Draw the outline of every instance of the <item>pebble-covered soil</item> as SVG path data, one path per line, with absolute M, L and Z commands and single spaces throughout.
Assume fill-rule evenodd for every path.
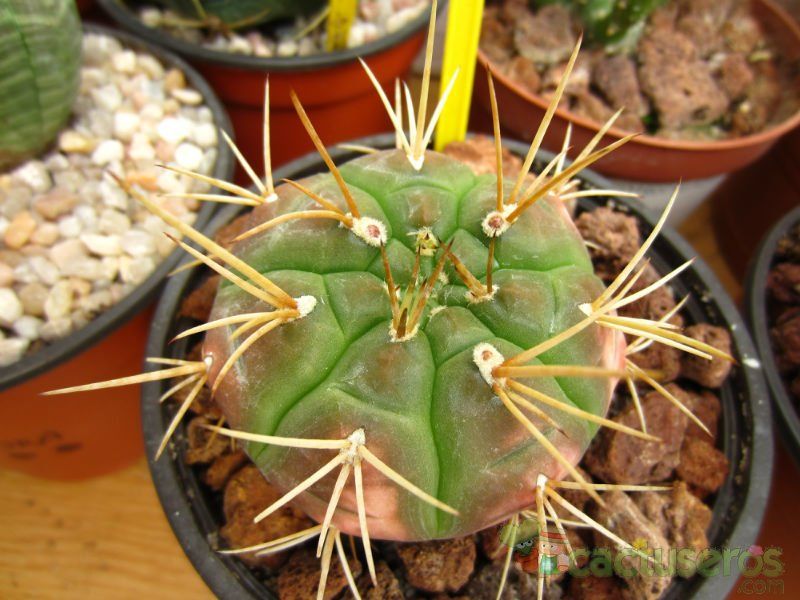
M 112 171 L 147 193 L 205 191 L 194 181 L 157 167 L 155 163 L 174 164 L 204 173 L 212 172 L 217 156 L 217 131 L 211 110 L 204 105 L 202 94 L 188 86 L 182 72 L 165 66 L 153 56 L 123 47 L 116 39 L 101 34 L 84 35 L 80 91 L 74 107 L 73 118 L 48 153 L 0 175 L 0 367 L 11 365 L 26 354 L 89 323 L 96 315 L 113 305 L 145 279 L 174 246 L 163 234 L 163 222 L 137 205 L 105 172 Z M 163 205 L 189 223 L 195 221 L 197 202 L 166 198 Z
M 800 107 L 800 83 L 797 60 L 783 54 L 751 11 L 749 0 L 671 0 L 651 14 L 635 47 L 623 50 L 598 47 L 585 39 L 561 105 L 578 115 L 598 123 L 606 122 L 619 107 L 626 110 L 615 124 L 623 130 L 649 133 L 669 139 L 712 140 L 740 137 L 762 131 L 792 116 Z M 497 0 L 485 9 L 481 46 L 497 70 L 512 79 L 526 91 L 550 99 L 583 27 L 578 18 L 561 3 L 548 4 L 534 11 L 526 0 Z
M 591 445 L 580 466 L 588 482 L 640 485 L 673 484 L 673 490 L 663 493 L 604 492 L 605 507 L 598 506 L 583 492 L 567 492 L 567 499 L 622 538 L 653 549 L 679 548 L 688 552 L 689 562 L 710 545 L 706 533 L 712 518 L 711 505 L 730 469 L 726 455 L 719 450 L 721 413 L 719 390 L 730 374 L 731 364 L 718 359 L 703 361 L 657 343 L 633 357 L 638 366 L 660 373 L 663 384 L 692 411 L 711 432 L 709 436 L 659 393 L 641 389 L 642 405 L 650 433 L 662 439 L 663 443 L 645 441 L 605 428 Z M 495 598 L 508 546 L 500 544 L 500 528 L 491 528 L 476 535 L 449 540 L 402 544 L 375 542 L 379 587 L 371 587 L 361 555 L 348 559 L 364 598 L 399 600 L 422 597 L 481 600 Z M 243 452 L 220 436 L 213 437 L 203 426 L 220 422 L 220 412 L 205 387 L 191 409 L 181 457 L 195 467 L 212 503 L 219 503 L 221 545 L 239 548 L 283 537 L 313 525 L 302 512 L 290 504 L 255 525 L 252 518 L 278 498 L 278 492 L 265 480 Z M 607 207 L 579 214 L 575 222 L 589 245 L 597 274 L 609 283 L 638 249 L 642 239 L 637 218 Z M 311 543 L 297 549 L 261 558 L 241 556 L 282 600 L 302 600 L 314 596 L 320 573 Z M 569 576 L 562 573 L 549 585 L 545 598 L 602 599 L 632 598 L 654 600 L 660 597 L 672 581 L 672 577 Z M 503 599 L 536 598 L 535 559 L 516 554 Z M 472 166 L 478 174 L 491 171 L 495 162 L 493 142 L 485 138 L 452 145 L 447 151 Z M 208 319 L 219 279 L 212 275 L 183 300 L 180 316 L 203 323 Z M 669 288 L 665 288 L 624 308 L 623 316 L 659 319 L 676 306 L 676 299 Z M 687 326 L 683 332 L 729 353 L 732 349 L 729 331 L 703 322 Z M 633 402 L 623 384 L 616 391 L 609 417 L 632 428 L 639 425 Z M 607 540 L 587 529 L 568 532 L 573 549 L 616 551 Z M 347 597 L 347 583 L 339 561 L 333 560 L 325 598 Z M 218 233 L 217 241 L 225 246 L 244 225 L 240 218 Z M 508 153 L 504 157 L 504 173 L 512 177 L 521 167 L 520 159 Z M 634 289 L 641 289 L 659 277 L 652 267 L 644 273 Z M 198 360 L 201 352 L 199 343 L 184 358 Z M 679 313 L 670 320 L 677 327 L 685 324 Z M 176 400 L 182 402 L 186 392 L 178 392 Z M 571 517 L 559 507 L 561 518 Z M 682 575 L 692 577 L 691 568 Z
M 308 17 L 299 17 L 293 22 L 266 25 L 258 28 L 254 27 L 232 32 L 214 32 L 203 29 L 171 26 L 177 15 L 156 6 L 145 4 L 139 8 L 139 16 L 143 23 L 151 27 L 163 28 L 176 37 L 188 42 L 200 44 L 210 49 L 238 54 L 266 57 L 283 57 L 306 56 L 324 52 L 326 47 L 326 32 L 325 22 L 321 21 L 314 27 L 315 15 Z M 360 0 L 356 19 L 351 28 L 348 40 L 348 48 L 353 48 L 376 40 L 400 29 L 418 17 L 430 4 L 430 0 Z

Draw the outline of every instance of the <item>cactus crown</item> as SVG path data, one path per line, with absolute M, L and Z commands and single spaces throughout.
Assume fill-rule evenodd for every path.
M 649 384 L 705 430 L 705 426 L 651 374 L 626 359 L 651 343 L 665 344 L 705 358 L 729 356 L 674 329 L 667 314 L 660 322 L 617 316 L 616 310 L 650 294 L 685 269 L 688 263 L 645 287 L 633 288 L 648 266 L 644 256 L 660 231 L 675 197 L 638 252 L 607 289 L 601 285 L 562 204 L 565 199 L 596 195 L 619 195 L 612 190 L 576 190 L 575 174 L 631 138 L 595 150 L 613 118 L 568 167 L 565 148 L 536 176 L 527 176 L 578 54 L 577 46 L 516 180 L 506 181 L 491 77 L 498 176 L 475 177 L 462 163 L 424 149 L 441 107 L 436 107 L 426 128 L 425 110 L 433 39 L 430 35 L 422 97 L 416 120 L 407 93 L 408 135 L 403 128 L 402 91 L 398 84 L 394 108 L 375 82 L 398 134 L 396 150 L 375 152 L 340 167 L 333 162 L 296 96 L 292 97 L 300 117 L 331 172 L 273 188 L 269 159 L 263 181 L 236 150 L 257 191 L 169 167 L 209 182 L 233 195 L 201 198 L 255 207 L 238 238 L 226 248 L 190 227 L 151 198 L 120 181 L 144 206 L 204 250 L 174 239 L 191 256 L 222 276 L 211 321 L 179 333 L 178 338 L 204 334 L 203 360 L 149 359 L 167 368 L 132 377 L 57 391 L 63 393 L 181 377 L 162 399 L 193 385 L 164 435 L 159 455 L 202 387 L 208 383 L 230 426 L 208 428 L 244 443 L 252 459 L 285 494 L 254 519 L 258 522 L 293 500 L 320 524 L 284 538 L 226 552 L 274 553 L 318 536 L 317 552 L 323 563 L 318 598 L 322 598 L 334 547 L 357 599 L 340 534 L 360 535 L 371 580 L 376 581 L 370 537 L 404 540 L 460 535 L 508 519 L 506 574 L 514 546 L 529 534 L 519 528 L 520 518 L 535 520 L 541 544 L 550 526 L 564 534 L 564 526 L 580 522 L 648 560 L 652 559 L 583 513 L 562 496 L 562 490 L 583 490 L 603 506 L 599 491 L 664 491 L 664 487 L 604 485 L 587 482 L 575 466 L 599 425 L 653 442 L 640 411 L 640 428 L 627 427 L 604 417 L 615 382 L 624 378 L 638 407 L 635 380 Z M 539 598 L 543 593 L 544 573 L 539 569 Z M 635 336 L 626 350 L 622 332 Z M 575 518 L 562 520 L 556 507 Z
M 0 6 L 0 48 L 4 49 L 0 68 L 0 170 L 37 154 L 49 144 L 69 118 L 79 85 L 81 53 L 81 28 L 74 0 L 12 0 Z

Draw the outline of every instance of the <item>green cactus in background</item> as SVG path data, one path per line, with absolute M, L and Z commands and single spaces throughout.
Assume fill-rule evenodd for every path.
M 585 34 L 590 41 L 597 44 L 613 48 L 627 48 L 633 45 L 641 32 L 647 18 L 653 10 L 664 4 L 666 0 L 534 0 L 537 6 L 557 3 L 568 7 L 580 17 L 585 29 Z
M 5 169 L 20 161 L 35 155 L 49 144 L 69 117 L 79 86 L 82 35 L 79 17 L 73 0 L 1 0 L 0 5 L 0 169 Z
M 227 29 L 231 30 L 284 18 L 310 14 L 324 5 L 324 0 L 159 0 L 162 4 L 184 18 L 196 21 L 204 26 L 217 29 Z

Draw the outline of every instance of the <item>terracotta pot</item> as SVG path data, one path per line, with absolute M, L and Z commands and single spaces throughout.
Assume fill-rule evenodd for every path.
M 641 135 L 597 163 L 593 168 L 607 175 L 639 181 L 667 182 L 683 179 L 699 179 L 730 172 L 752 163 L 764 154 L 785 134 L 800 124 L 800 110 L 791 118 L 772 128 L 756 134 L 734 139 L 708 142 L 670 140 L 648 135 Z M 548 105 L 548 100 L 527 91 L 492 66 L 502 126 L 520 139 L 532 139 Z M 782 9 L 771 0 L 752 0 L 753 9 L 762 26 L 777 40 L 784 56 L 793 59 L 800 59 L 800 26 Z M 568 124 L 572 123 L 572 146 L 575 150 L 573 156 L 597 133 L 601 125 L 565 109 L 558 109 L 545 137 L 544 145 L 551 150 L 560 150 Z M 488 89 L 485 77 L 475 77 L 475 97 L 486 112 L 490 110 Z M 611 127 L 603 143 L 610 143 L 630 133 Z M 484 68 L 492 65 L 487 55 L 479 50 L 478 63 Z
M 145 26 L 131 10 L 118 0 L 100 0 L 99 4 L 123 27 L 150 41 L 164 46 L 184 56 L 203 74 L 225 103 L 234 125 L 240 149 L 259 172 L 263 163 L 262 141 L 264 85 L 266 74 L 270 77 L 271 95 L 272 166 L 279 166 L 312 150 L 313 145 L 298 118 L 289 97 L 292 88 L 298 95 L 325 144 L 333 144 L 357 137 L 384 131 L 390 126 L 387 114 L 357 58 L 362 57 L 369 65 L 382 85 L 388 89 L 394 85 L 394 80 L 406 74 L 425 39 L 425 27 L 431 14 L 427 11 L 398 31 L 359 47 L 338 52 L 291 58 L 246 56 L 213 50 L 182 41 L 160 30 Z
M 158 399 L 170 385 L 166 382 L 151 382 L 142 386 L 142 407 L 144 434 L 152 477 L 166 516 L 187 556 L 216 596 L 223 599 L 277 598 L 275 586 L 236 557 L 218 553 L 218 531 L 224 520 L 221 494 L 212 491 L 203 482 L 202 472 L 185 462 L 187 420 L 179 425 L 167 452 L 158 460 L 154 460 L 156 450 L 177 408 L 173 403 L 159 404 Z M 713 548 L 747 548 L 756 541 L 769 493 L 773 462 L 773 444 L 770 406 L 764 402 L 768 390 L 759 369 L 737 367 L 718 392 L 722 403 L 721 448 L 732 465 L 726 481 L 713 500 L 713 517 L 707 533 Z M 677 298 L 692 292 L 684 313 L 692 322 L 711 322 L 731 330 L 735 356 L 752 357 L 755 353 L 752 341 L 735 306 L 709 267 L 699 258 L 673 284 Z M 203 269 L 193 269 L 171 277 L 159 303 L 148 343 L 148 355 L 184 358 L 192 343 L 186 338 L 170 343 L 173 336 L 198 322 L 178 315 L 183 298 L 203 281 Z M 672 600 L 689 598 L 704 600 L 725 598 L 736 582 L 739 569 L 735 561 L 731 562 L 731 576 L 677 578 L 662 598 Z M 676 232 L 667 226 L 655 241 L 648 255 L 662 273 L 695 256 L 694 249 Z M 296 180 L 327 170 L 318 154 L 311 154 L 282 168 L 278 175 Z M 645 234 L 653 227 L 656 218 L 639 202 L 625 202 L 626 209 L 639 220 Z M 220 211 L 207 228 L 212 233 L 227 224 L 242 211 L 242 207 L 230 206 Z M 374 148 L 388 148 L 394 146 L 394 134 L 365 138 L 356 142 Z M 610 186 L 609 181 L 590 171 L 582 171 L 578 177 L 591 187 L 601 188 Z M 333 161 L 341 164 L 359 155 L 340 148 L 329 148 Z M 528 145 L 506 139 L 505 146 L 517 156 L 524 156 Z M 604 205 L 607 199 L 585 199 L 580 202 L 581 209 L 591 210 Z M 535 162 L 535 170 L 541 170 L 554 155 L 542 151 Z
M 52 397 L 40 397 L 44 391 L 129 375 L 142 363 L 152 312 L 151 303 L 166 276 L 182 256 L 182 251 L 176 250 L 165 259 L 148 278 L 124 298 L 84 327 L 5 368 L 0 368 L 0 466 L 47 478 L 68 480 L 100 475 L 126 466 L 140 457 L 143 451 L 136 390 L 125 388 Z M 222 105 L 208 85 L 197 72 L 173 54 L 154 47 L 126 34 L 91 25 L 83 25 L 86 33 L 102 33 L 116 37 L 126 46 L 147 51 L 163 62 L 183 71 L 190 85 L 203 95 L 205 103 L 213 112 L 215 121 L 222 129 L 230 130 L 230 123 Z M 214 173 L 216 177 L 229 178 L 233 172 L 233 157 L 221 141 Z M 209 202 L 198 213 L 195 225 L 201 227 L 207 223 L 216 207 Z

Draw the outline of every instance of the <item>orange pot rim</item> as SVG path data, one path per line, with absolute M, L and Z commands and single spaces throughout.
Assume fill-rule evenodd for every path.
M 783 136 L 800 124 L 800 106 L 793 116 L 774 126 L 757 133 L 737 138 L 708 142 L 700 142 L 688 140 L 672 140 L 642 133 L 632 139 L 630 143 L 639 144 L 656 148 L 692 152 L 709 152 L 739 149 L 758 146 Z M 549 102 L 539 95 L 528 91 L 500 71 L 479 46 L 477 59 L 484 69 L 490 69 L 494 79 L 522 99 L 538 107 L 543 111 L 547 110 Z M 792 33 L 796 45 L 800 48 L 800 25 L 779 6 L 771 0 L 753 0 L 762 4 L 775 15 L 783 26 Z M 566 109 L 556 108 L 555 115 L 573 124 L 595 132 L 599 131 L 602 125 Z M 632 133 L 612 126 L 605 136 L 620 139 Z
M 429 23 L 431 7 L 426 8 L 421 14 L 398 30 L 365 44 L 339 51 L 292 57 L 263 57 L 239 54 L 213 49 L 197 44 L 184 41 L 159 29 L 145 26 L 138 17 L 119 0 L 97 0 L 100 7 L 118 24 L 127 30 L 155 44 L 163 46 L 192 60 L 232 68 L 251 71 L 309 71 L 335 67 L 355 62 L 360 58 L 366 58 L 383 52 L 409 38 Z M 439 0 L 437 15 L 441 14 L 447 4 L 447 0 Z
M 81 353 L 106 337 L 140 311 L 152 300 L 164 280 L 180 259 L 183 252 L 177 247 L 160 262 L 145 280 L 134 287 L 127 295 L 79 329 L 8 366 L 0 368 L 0 391 L 4 390 L 39 375 Z M 232 133 L 232 126 L 226 110 L 213 90 L 197 71 L 177 55 L 167 49 L 153 45 L 128 33 L 97 25 L 83 23 L 84 33 L 96 33 L 110 36 L 122 42 L 124 46 L 147 52 L 166 64 L 177 68 L 183 72 L 189 84 L 203 96 L 204 103 L 213 113 L 215 125 L 222 130 Z M 233 176 L 234 160 L 231 152 L 220 136 L 217 145 L 217 160 L 214 167 L 213 175 L 218 178 L 229 179 Z M 205 203 L 198 212 L 195 222 L 195 227 L 204 227 L 214 214 L 216 207 L 211 203 Z

